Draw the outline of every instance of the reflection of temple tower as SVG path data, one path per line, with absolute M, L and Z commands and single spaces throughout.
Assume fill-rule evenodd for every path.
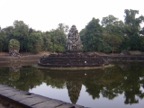
M 66 84 L 68 91 L 69 96 L 72 103 L 75 104 L 76 104 L 77 100 L 78 100 L 81 89 L 82 85 L 80 82 L 72 81 L 67 82 Z

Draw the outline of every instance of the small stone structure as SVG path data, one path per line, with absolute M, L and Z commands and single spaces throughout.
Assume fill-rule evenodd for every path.
M 80 37 L 78 33 L 78 31 L 75 25 L 73 25 L 70 30 L 68 34 L 67 45 L 67 51 L 81 51 L 82 49 L 82 45 Z
M 10 56 L 19 57 L 20 55 L 19 51 L 15 49 L 11 49 L 10 48 L 9 53 Z

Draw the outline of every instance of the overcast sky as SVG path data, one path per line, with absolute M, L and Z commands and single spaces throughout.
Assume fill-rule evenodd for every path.
M 93 17 L 101 19 L 103 17 L 105 17 L 109 15 L 113 15 L 118 18 L 122 20 L 124 19 L 124 9 L 132 9 L 139 10 L 140 14 L 144 15 L 144 0 L 0 0 L 0 24 L 1 28 L 5 28 L 5 27 L 13 25 L 14 20 L 21 20 L 28 25 L 34 29 L 43 31 L 47 31 L 52 29 L 56 29 L 59 23 L 64 23 L 64 24 L 69 26 L 69 28 L 72 24 L 76 25 L 79 31 L 84 28 Z

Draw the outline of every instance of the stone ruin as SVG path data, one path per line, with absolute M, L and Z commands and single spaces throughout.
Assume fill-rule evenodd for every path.
M 68 34 L 67 45 L 67 51 L 72 51 L 70 52 L 77 51 L 82 51 L 82 45 L 80 37 L 78 33 L 78 31 L 75 25 L 73 25 L 70 30 Z
M 67 53 L 62 53 L 52 54 L 48 56 L 44 57 L 41 58 L 38 64 L 41 66 L 48 67 L 93 67 L 100 66 L 106 63 L 104 59 L 101 57 L 95 54 L 86 53 L 82 53 L 82 52 L 77 53 L 65 52 Z
M 86 53 L 82 52 L 82 46 L 83 48 L 80 37 L 78 33 L 78 31 L 75 25 L 73 25 L 70 30 L 68 34 L 67 41 L 67 51 L 63 53 L 58 53 L 50 54 L 49 56 L 45 56 L 40 59 L 38 63 L 38 65 L 45 67 L 53 67 L 51 68 L 60 67 L 97 67 L 102 65 L 107 64 L 104 59 L 100 56 L 94 53 Z
M 14 49 L 9 49 L 9 55 L 15 57 L 20 57 L 20 54 L 18 50 Z

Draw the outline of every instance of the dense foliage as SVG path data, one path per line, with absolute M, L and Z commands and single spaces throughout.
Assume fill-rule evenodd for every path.
M 7 28 L 0 29 L 0 51 L 6 51 L 6 53 L 9 49 L 9 44 L 10 40 L 17 40 L 20 44 L 20 52 L 28 52 L 37 53 L 41 51 L 46 51 L 61 52 L 65 51 L 66 36 L 65 31 L 68 27 L 62 24 L 59 24 L 57 29 L 45 32 L 37 31 L 33 29 L 28 27 L 23 21 L 18 21 L 16 20 L 13 25 L 14 26 L 5 27 Z
M 19 41 L 15 39 L 11 39 L 9 42 L 9 50 L 15 50 L 19 51 L 20 47 L 20 45 Z
M 80 33 L 85 51 L 93 51 L 112 52 L 120 52 L 126 50 L 126 51 L 131 50 L 137 50 L 144 51 L 144 28 L 141 28 L 141 25 L 144 20 L 144 17 L 142 16 L 136 17 L 136 15 L 140 12 L 136 10 L 131 10 L 126 9 L 125 12 L 125 18 L 124 22 L 120 20 L 112 15 L 106 16 L 108 17 L 103 17 L 101 24 L 100 24 L 98 19 L 93 18 L 88 24 Z
M 108 53 L 115 52 L 119 52 L 131 50 L 137 50 L 144 51 L 144 26 L 143 28 L 141 27 L 144 20 L 144 16 L 138 16 L 139 12 L 138 10 L 127 9 L 123 12 L 125 13 L 125 17 L 124 21 L 122 21 L 112 15 L 106 16 L 108 17 L 103 17 L 102 22 L 98 19 L 93 18 L 86 26 L 85 28 L 80 31 L 80 35 L 83 45 L 83 50 L 86 51 L 99 51 Z M 61 23 L 58 26 L 58 28 L 48 31 L 44 32 L 35 30 L 31 28 L 22 21 L 16 21 L 18 20 L 14 21 L 13 26 L 9 26 L 5 28 L 0 28 L 0 51 L 8 51 L 9 46 L 9 42 L 11 39 L 15 39 L 20 42 L 20 52 L 28 52 L 37 53 L 41 51 L 62 52 L 63 52 L 67 49 L 65 49 L 66 43 L 66 34 L 68 30 L 68 26 L 65 25 Z

